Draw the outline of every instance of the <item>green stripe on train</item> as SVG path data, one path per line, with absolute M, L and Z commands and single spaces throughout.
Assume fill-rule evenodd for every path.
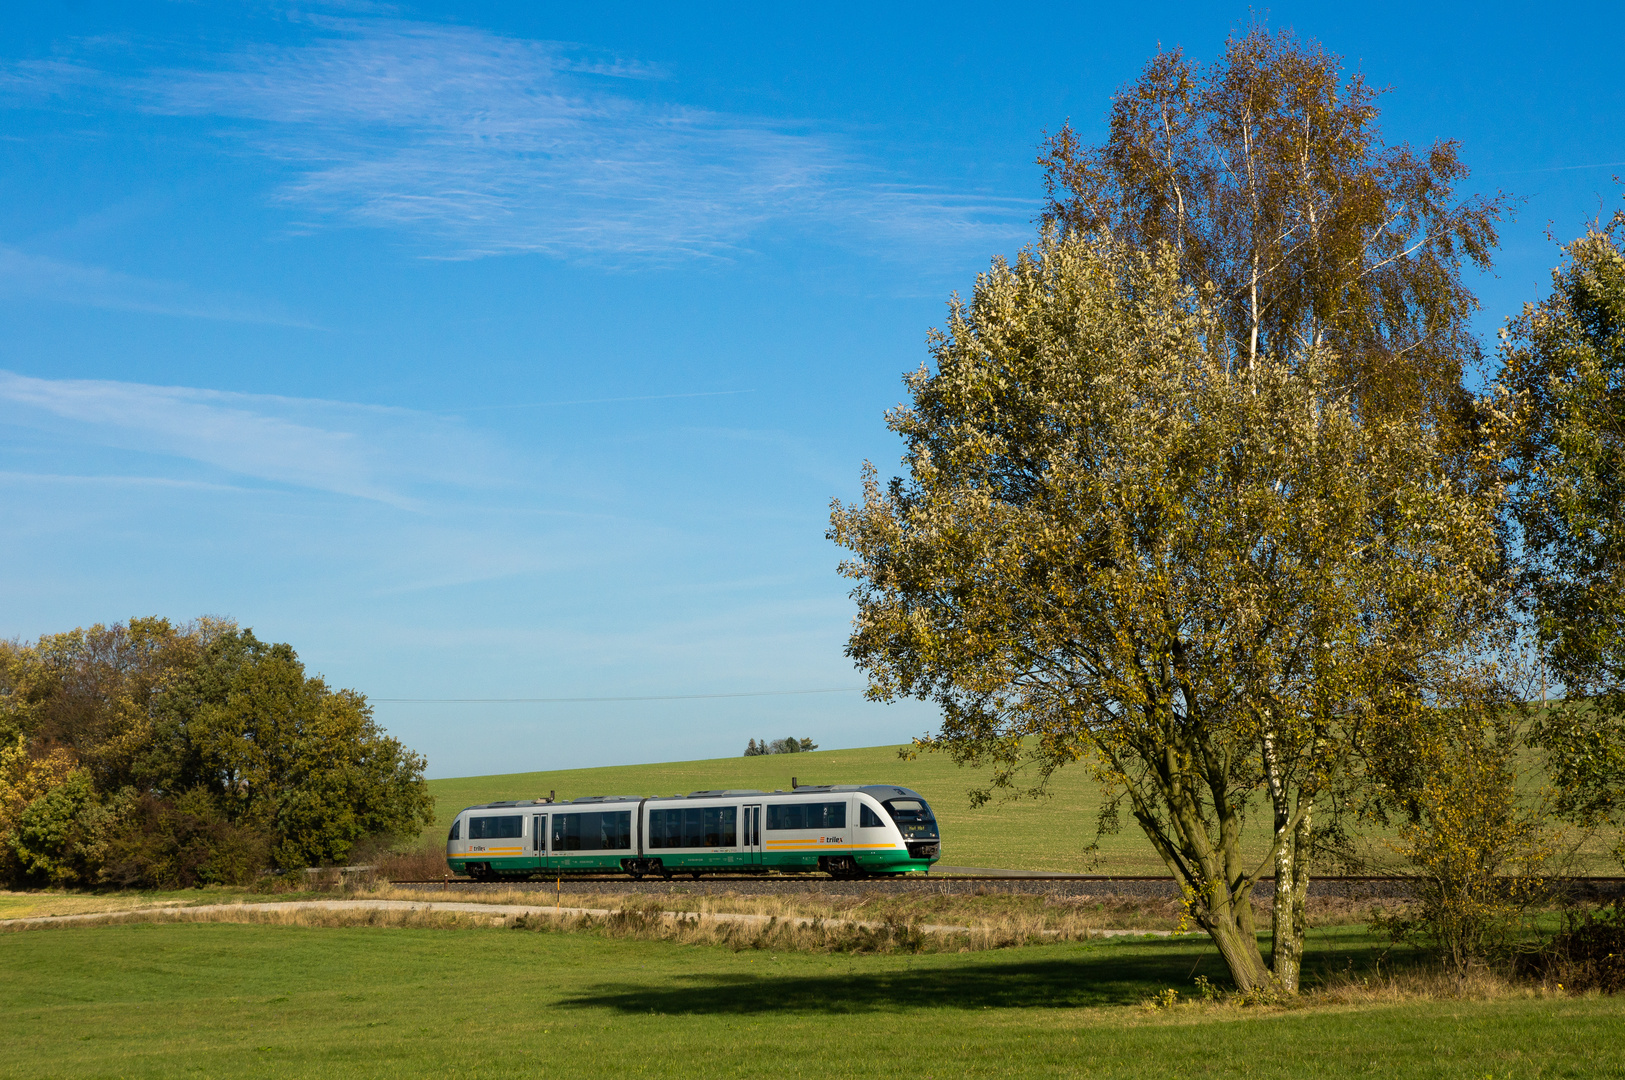
M 453 872 L 461 872 L 469 862 L 489 866 L 493 872 L 508 874 L 541 874 L 559 872 L 623 872 L 622 860 L 628 857 L 620 852 L 601 855 L 559 855 L 544 861 L 533 858 L 493 858 L 474 855 L 447 858 Z M 650 859 L 661 859 L 666 869 L 674 871 L 701 869 L 721 871 L 752 868 L 802 870 L 817 869 L 820 857 L 817 851 L 763 853 L 759 862 L 751 861 L 750 852 L 696 853 L 645 856 Z M 933 860 L 912 858 L 905 850 L 854 852 L 859 868 L 872 873 L 927 872 Z

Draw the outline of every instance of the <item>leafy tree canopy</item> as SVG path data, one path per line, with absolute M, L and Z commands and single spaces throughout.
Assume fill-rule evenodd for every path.
M 1506 199 L 1456 197 L 1467 171 L 1448 140 L 1421 152 L 1381 141 L 1375 92 L 1316 44 L 1256 27 L 1231 39 L 1219 61 L 1201 70 L 1177 51 L 1159 54 L 1112 100 L 1107 141 L 1090 148 L 1067 126 L 1044 143 L 1046 235 L 1012 267 L 997 261 L 931 345 L 936 366 L 908 377 L 912 402 L 887 418 L 908 443 L 908 475 L 883 488 L 870 468 L 861 505 L 833 507 L 831 536 L 855 554 L 844 566 L 860 608 L 848 653 L 869 670 L 873 696 L 932 698 L 943 707 L 942 730 L 919 744 L 996 766 L 993 786 L 1008 786 L 1029 754 L 1043 776 L 1074 759 L 1091 762 L 1193 897 L 1193 914 L 1212 934 L 1239 985 L 1297 987 L 1309 855 L 1361 769 L 1385 770 L 1450 708 L 1479 714 L 1498 688 L 1476 659 L 1499 616 L 1498 444 L 1461 376 L 1480 351 L 1467 323 L 1477 304 L 1462 271 L 1487 267 Z M 1249 896 L 1269 871 L 1277 878 L 1271 965 L 1258 955 Z M 1242 859 L 1240 834 L 1261 812 L 1271 829 L 1270 855 L 1260 863 Z
M 1344 373 L 1326 348 L 1239 361 L 1221 316 L 1191 285 L 1172 244 L 1148 252 L 1075 230 L 1047 234 L 1012 266 L 996 261 L 932 341 L 935 366 L 907 377 L 911 401 L 887 417 L 906 442 L 908 475 L 883 487 L 868 466 L 862 503 L 833 505 L 831 537 L 854 554 L 841 570 L 855 581 L 859 612 L 847 652 L 870 673 L 872 697 L 933 699 L 943 709 L 941 731 L 917 745 L 996 767 L 995 784 L 1010 786 L 1015 768 L 1031 759 L 1043 773 L 1082 760 L 1121 798 L 1173 874 L 1190 889 L 1193 916 L 1212 934 L 1239 985 L 1296 988 L 1313 826 L 1367 743 L 1459 693 L 1492 613 L 1496 492 L 1453 480 L 1437 429 L 1413 416 L 1362 417 Z M 1277 876 L 1272 965 L 1260 958 L 1249 895 L 1260 877 Z M 1262 862 L 1243 858 L 1242 833 L 1261 814 L 1273 840 Z
M 1499 382 L 1513 439 L 1509 465 L 1516 482 L 1508 508 L 1518 543 L 1524 596 L 1546 663 L 1566 688 L 1568 706 L 1549 713 L 1537 736 L 1553 755 L 1553 772 L 1565 811 L 1582 820 L 1618 819 L 1625 811 L 1625 211 L 1604 226 L 1596 226 L 1562 250 L 1566 261 L 1554 271 L 1551 294 L 1538 304 L 1528 305 L 1503 333 L 1503 365 Z
M 1342 79 L 1338 58 L 1311 42 L 1256 27 L 1228 41 L 1224 56 L 1204 71 L 1177 50 L 1159 53 L 1112 101 L 1107 142 L 1087 147 L 1068 124 L 1046 140 L 1038 162 L 1046 169 L 1047 221 L 1084 233 L 1107 232 L 1144 251 L 1166 243 L 1178 253 L 1181 278 L 1197 290 L 1209 289 L 1220 336 L 1213 344 L 1247 367 L 1265 358 L 1320 357 L 1367 412 L 1427 411 L 1444 420 L 1466 422 L 1472 399 L 1461 387 L 1462 366 L 1480 353 L 1468 321 L 1478 302 L 1460 276 L 1465 265 L 1487 269 L 1507 203 L 1504 197 L 1456 199 L 1454 187 L 1468 176 L 1454 141 L 1439 141 L 1424 152 L 1381 141 L 1376 92 L 1358 74 Z
M 307 676 L 291 645 L 261 643 L 251 631 L 217 619 L 180 627 L 155 617 L 46 636 L 33 643 L 0 645 L 0 733 L 11 747 L 0 755 L 0 825 L 12 878 L 47 877 L 61 881 L 143 881 L 144 866 L 166 881 L 196 880 L 200 867 L 216 867 L 217 876 L 248 876 L 267 860 L 282 869 L 344 860 L 359 839 L 410 833 L 433 817 L 421 758 L 379 730 L 362 695 Z

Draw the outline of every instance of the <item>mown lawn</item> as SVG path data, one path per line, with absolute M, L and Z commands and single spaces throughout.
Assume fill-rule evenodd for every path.
M 605 1077 L 638 1076 L 912 1077 L 1497 1077 L 1616 1076 L 1625 1073 L 1625 1003 L 1607 999 L 1520 998 L 1297 1010 L 1181 1009 L 1153 1014 L 1137 1003 L 1165 986 L 1190 988 L 1192 973 L 1220 974 L 1210 944 L 1181 940 L 1096 942 L 965 954 L 885 955 L 776 954 L 562 933 L 184 924 L 46 930 L 0 935 L 0 1077 Z M 1355 930 L 1317 934 L 1316 963 L 1332 968 L 1369 963 L 1374 942 Z

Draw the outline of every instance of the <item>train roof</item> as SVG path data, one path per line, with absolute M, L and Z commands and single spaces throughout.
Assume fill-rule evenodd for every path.
M 470 810 L 507 809 L 547 806 L 577 806 L 650 802 L 661 802 L 742 797 L 772 798 L 777 797 L 803 797 L 814 794 L 862 792 L 882 801 L 901 796 L 924 800 L 922 795 L 911 789 L 893 785 L 798 785 L 790 790 L 726 789 L 710 790 L 667 796 L 592 796 L 558 801 L 543 799 L 493 802 L 465 807 L 463 812 Z

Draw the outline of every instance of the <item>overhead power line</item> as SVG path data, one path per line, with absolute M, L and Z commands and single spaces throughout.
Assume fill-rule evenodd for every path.
M 1610 162 L 1557 166 L 1538 168 L 1514 170 L 1504 170 L 1481 174 L 1485 176 L 1529 174 L 1584 170 L 1625 166 L 1625 161 Z
M 371 702 L 384 703 L 494 704 L 499 703 L 572 703 L 669 701 L 805 695 L 864 691 L 867 687 L 852 687 L 703 694 L 668 695 L 529 698 L 370 698 Z

